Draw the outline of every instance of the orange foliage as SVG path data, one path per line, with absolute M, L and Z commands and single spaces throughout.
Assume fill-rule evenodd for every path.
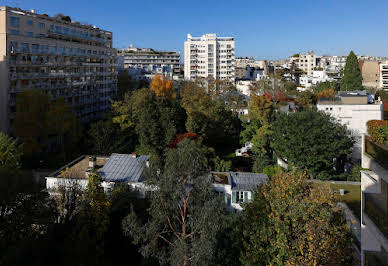
M 170 148 L 176 148 L 176 145 L 185 139 L 188 139 L 195 140 L 199 138 L 199 135 L 195 133 L 188 132 L 188 133 L 181 134 L 177 135 L 175 139 L 172 139 L 170 142 Z
M 170 99 L 175 99 L 176 97 L 176 95 L 173 90 L 173 82 L 174 81 L 170 80 L 167 81 L 165 76 L 160 75 L 156 75 L 152 80 L 150 87 L 152 91 L 154 91 L 157 96 L 160 97 L 164 97 Z
M 336 94 L 335 90 L 332 88 L 328 88 L 330 89 L 326 89 L 317 93 L 317 97 L 318 99 L 325 98 L 330 99 L 330 100 L 334 99 L 334 98 Z

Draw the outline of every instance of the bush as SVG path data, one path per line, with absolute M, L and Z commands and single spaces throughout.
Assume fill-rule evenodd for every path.
M 388 146 L 388 121 L 384 120 L 371 120 L 367 122 L 368 133 L 372 141 L 373 141 L 380 143 L 384 143 Z

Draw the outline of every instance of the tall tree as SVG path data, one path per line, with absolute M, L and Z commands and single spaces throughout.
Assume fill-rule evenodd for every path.
M 297 167 L 301 167 L 305 169 L 316 178 L 329 179 L 333 178 L 336 173 L 343 172 L 344 163 L 353 146 L 353 140 L 350 136 L 350 133 L 345 126 L 340 124 L 332 117 L 324 112 L 320 112 L 309 109 L 301 112 L 280 115 L 273 125 L 273 133 L 271 145 L 276 155 L 287 160 L 287 162 Z
M 360 71 L 359 64 L 357 57 L 352 50 L 347 57 L 344 71 L 344 75 L 343 75 L 340 88 L 342 91 L 346 91 L 363 90 L 362 81 L 362 76 Z
M 1 132 L 0 133 L 0 167 L 13 168 L 19 168 L 20 166 L 20 160 L 23 152 L 23 148 L 22 144 L 18 144 L 17 141 L 12 138 Z
M 168 99 L 174 99 L 176 98 L 176 94 L 174 92 L 173 84 L 173 80 L 169 80 L 167 81 L 165 76 L 163 75 L 155 75 L 150 85 L 150 89 L 155 92 L 155 94 L 159 97 L 164 97 Z
M 204 155 L 199 144 L 192 140 L 186 139 L 178 144 L 177 148 L 168 152 L 165 166 L 162 172 L 157 169 L 152 169 L 147 177 L 147 184 L 158 188 L 151 195 L 151 205 L 148 210 L 149 218 L 146 224 L 141 225 L 133 214 L 127 217 L 123 223 L 124 231 L 134 238 L 134 243 L 142 246 L 141 251 L 144 256 L 155 256 L 162 264 L 167 263 L 173 265 L 213 265 L 215 258 L 216 235 L 223 219 L 223 202 L 212 190 Z
M 240 259 L 243 265 L 351 265 L 352 257 L 351 234 L 342 211 L 336 205 L 334 195 L 330 190 L 329 185 L 319 185 L 307 182 L 307 177 L 304 173 L 293 172 L 285 173 L 281 172 L 272 176 L 269 184 L 261 186 L 259 191 L 255 195 L 253 202 L 247 205 L 242 220 L 244 231 L 244 249 L 241 254 Z

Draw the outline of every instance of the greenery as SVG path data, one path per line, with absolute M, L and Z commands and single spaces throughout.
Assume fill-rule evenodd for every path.
M 252 203 L 248 204 L 243 214 L 244 234 L 244 249 L 240 257 L 242 265 L 351 265 L 352 257 L 351 234 L 345 222 L 345 218 L 340 209 L 336 208 L 335 201 L 327 186 L 320 186 L 316 187 L 308 183 L 306 175 L 298 172 L 282 173 L 281 172 L 272 176 L 268 185 L 262 185 L 256 194 Z
M 19 168 L 20 166 L 20 161 L 23 151 L 23 146 L 22 144 L 18 144 L 17 141 L 9 137 L 5 134 L 1 132 L 0 133 L 0 167 L 13 168 Z
M 125 219 L 123 223 L 124 232 L 134 238 L 134 243 L 141 245 L 141 253 L 147 257 L 156 257 L 161 264 L 180 265 L 212 265 L 216 260 L 216 235 L 219 230 L 224 216 L 222 200 L 213 193 L 208 177 L 208 171 L 205 161 L 205 157 L 198 143 L 192 140 L 187 139 L 177 144 L 177 149 L 173 149 L 168 152 L 165 166 L 162 172 L 157 169 L 151 169 L 147 177 L 147 183 L 152 186 L 158 186 L 157 190 L 153 192 L 150 200 L 152 204 L 148 210 L 149 220 L 142 225 L 136 215 L 132 214 Z
M 353 140 L 350 136 L 350 132 L 344 126 L 340 124 L 329 115 L 321 112 L 310 110 L 294 113 L 287 115 L 280 115 L 273 125 L 273 136 L 271 145 L 276 155 L 287 160 L 288 163 L 297 167 L 305 169 L 316 178 L 323 179 L 332 179 L 334 174 L 343 172 L 344 165 L 353 145 Z
M 344 74 L 341 81 L 341 85 L 340 87 L 341 91 L 346 91 L 363 90 L 362 83 L 362 77 L 361 72 L 359 67 L 359 63 L 357 57 L 352 50 L 347 57 L 344 72 Z

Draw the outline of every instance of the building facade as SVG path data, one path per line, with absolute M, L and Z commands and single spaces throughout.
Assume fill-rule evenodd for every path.
M 380 64 L 380 68 L 379 75 L 380 73 L 379 81 L 380 79 L 380 84 L 379 84 L 381 89 L 383 89 L 387 90 L 388 88 L 388 63 L 382 63 Z
M 149 48 L 136 48 L 131 45 L 129 48 L 120 50 L 117 51 L 117 56 L 123 60 L 119 60 L 122 64 L 121 68 L 125 70 L 129 69 L 136 70 L 149 74 L 160 74 L 164 75 L 168 77 L 176 76 L 180 74 L 180 52 L 174 51 L 159 51 Z
M 53 17 L 37 14 L 33 11 L 29 11 L 3 6 L 0 11 L 0 131 L 8 132 L 15 112 L 16 95 L 26 89 L 36 89 L 51 95 L 53 99 L 61 97 L 65 98 L 66 102 L 73 106 L 74 111 L 83 122 L 88 122 L 102 117 L 109 107 L 109 100 L 117 94 L 117 75 L 115 54 L 112 47 L 112 33 L 90 25 L 82 25 L 78 22 L 72 21 L 69 17 L 59 16 Z
M 299 79 L 299 82 L 301 86 L 303 86 L 304 89 L 308 89 L 322 82 L 330 82 L 334 81 L 334 78 L 328 76 L 325 70 L 313 70 L 312 75 L 310 76 L 306 75 L 302 75 Z
M 363 81 L 362 79 L 362 84 L 364 87 L 373 88 L 379 88 L 380 86 L 380 63 L 377 61 L 359 61 L 359 67 L 362 75 Z
M 297 68 L 301 69 L 302 70 L 309 76 L 311 76 L 313 71 L 317 66 L 319 62 L 320 57 L 316 55 L 312 50 L 311 52 L 310 52 L 306 54 L 296 54 L 290 57 L 290 64 L 295 64 Z
M 367 135 L 363 135 L 362 168 L 369 169 L 361 171 L 361 265 L 386 265 L 388 258 L 388 146 L 372 141 Z
M 215 79 L 231 80 L 235 80 L 235 41 L 233 37 L 217 37 L 216 34 L 206 34 L 200 37 L 193 37 L 188 33 L 187 40 L 184 45 L 184 76 L 186 80 L 192 80 L 198 78 L 206 78 L 211 77 Z

